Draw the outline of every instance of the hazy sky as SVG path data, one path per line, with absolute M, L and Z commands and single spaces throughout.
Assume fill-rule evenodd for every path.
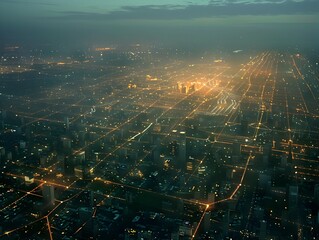
M 264 47 L 271 46 L 297 45 L 316 46 L 319 41 L 319 0 L 199 0 L 193 1 L 187 0 L 75 0 L 0 0 L 0 43 L 5 44 L 15 43 L 35 44 L 87 44 L 96 45 L 139 42 L 160 43 L 175 45 L 223 45 L 246 46 L 254 45 Z

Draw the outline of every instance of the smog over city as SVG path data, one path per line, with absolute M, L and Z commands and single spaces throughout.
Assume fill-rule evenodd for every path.
M 169 240 L 234 239 L 319 239 L 319 1 L 315 0 L 111 0 L 0 0 L 0 239 L 48 240 L 77 239 Z

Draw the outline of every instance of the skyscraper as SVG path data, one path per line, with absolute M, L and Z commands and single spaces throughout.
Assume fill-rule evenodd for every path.
M 51 206 L 55 204 L 55 203 L 54 186 L 50 185 L 44 185 L 43 184 L 42 193 L 44 200 L 44 204 L 47 205 Z
M 178 144 L 179 142 L 178 153 L 178 161 L 181 168 L 185 168 L 186 166 L 186 133 L 184 132 L 180 132 L 179 135 Z
M 298 204 L 298 186 L 289 186 L 289 196 L 288 200 L 289 205 L 289 209 L 292 210 L 296 208 Z

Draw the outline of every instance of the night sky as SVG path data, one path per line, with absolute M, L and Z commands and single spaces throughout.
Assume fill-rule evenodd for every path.
M 316 46 L 319 41 L 319 0 L 199 0 L 195 1 L 175 0 L 150 0 L 146 1 L 138 0 L 12 0 L 0 0 L 0 43 L 5 45 L 14 43 L 32 45 L 46 44 L 69 45 L 97 45 L 131 43 L 137 42 L 142 43 L 160 43 L 169 45 L 190 46 L 198 45 L 205 46 L 214 45 L 218 47 L 229 46 L 236 48 L 244 48 L 249 46 L 262 47 L 306 46 L 311 48 Z

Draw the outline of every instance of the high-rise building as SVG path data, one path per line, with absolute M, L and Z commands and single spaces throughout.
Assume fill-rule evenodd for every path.
M 172 157 L 176 157 L 178 154 L 178 144 L 176 140 L 172 141 L 169 145 L 169 151 Z
M 272 144 L 270 143 L 266 143 L 263 147 L 263 156 L 267 156 L 269 158 L 271 156 L 272 152 Z
M 155 163 L 157 164 L 161 164 L 160 158 L 161 146 L 161 140 L 159 136 L 160 135 L 158 135 L 153 132 L 151 135 L 151 141 L 153 145 L 152 146 L 152 157 Z
M 271 185 L 271 176 L 267 173 L 259 173 L 259 187 L 263 189 L 268 191 L 270 189 Z
M 7 115 L 7 111 L 5 110 L 1 110 L 0 113 L 1 113 L 1 117 L 2 119 L 6 119 Z
M 79 218 L 80 222 L 84 224 L 85 222 L 85 225 L 83 225 L 83 228 L 81 232 L 81 238 L 84 239 L 94 239 L 97 231 L 95 222 L 95 218 L 92 217 L 93 211 L 93 209 L 89 207 L 82 207 L 78 209 Z
M 42 192 L 44 200 L 44 202 L 46 205 L 50 205 L 51 206 L 55 204 L 55 197 L 54 190 L 54 186 L 50 185 L 43 185 Z
M 241 153 L 241 144 L 239 142 L 235 142 L 234 144 L 233 142 L 232 149 L 232 156 L 239 156 Z
M 71 150 L 71 139 L 70 139 L 66 137 L 63 137 L 61 138 L 63 150 L 67 152 L 70 152 Z
M 72 175 L 74 172 L 74 162 L 72 158 L 68 156 L 65 156 L 63 161 L 64 163 L 64 173 L 67 175 Z
M 243 136 L 247 136 L 248 134 L 248 119 L 247 121 L 246 117 L 242 116 L 242 117 L 239 130 L 239 134 Z
M 288 158 L 287 160 L 289 165 L 290 163 L 291 165 L 293 157 L 292 150 L 292 141 L 290 140 L 288 144 L 289 144 L 289 147 Z
M 65 123 L 66 130 L 69 130 L 70 124 L 69 117 L 65 117 L 64 121 Z
M 285 154 L 284 153 L 281 157 L 281 163 L 280 161 L 281 167 L 286 167 L 288 162 L 288 156 Z
M 288 199 L 289 209 L 292 210 L 296 208 L 298 204 L 298 186 L 289 186 L 289 195 Z
M 267 229 L 267 222 L 265 220 L 261 220 L 260 223 L 259 239 L 262 240 L 266 239 L 267 234 L 266 229 L 267 231 L 266 227 Z
M 184 222 L 183 224 L 179 226 L 178 234 L 178 238 L 176 239 L 188 239 L 192 236 L 193 232 L 193 228 L 191 224 L 188 222 Z
M 7 160 L 12 160 L 13 156 L 11 151 L 7 152 Z
M 187 156 L 186 155 L 186 133 L 182 131 L 180 132 L 176 131 L 178 130 L 173 130 L 171 134 L 172 138 L 172 140 L 169 147 L 170 147 L 170 154 L 176 159 L 177 163 L 176 165 L 181 168 L 183 169 L 185 168 L 186 169 Z
M 74 169 L 74 174 L 77 178 L 82 179 L 86 178 L 85 177 L 85 170 L 83 166 L 79 165 L 80 166 L 76 166 Z
M 211 219 L 211 212 L 206 212 L 204 216 L 203 225 L 203 229 L 206 233 L 207 232 L 210 230 L 211 224 L 210 219 L 211 221 L 210 217 Z
M 230 217 L 230 213 L 229 209 L 227 209 L 224 214 L 222 220 L 222 226 L 223 234 L 224 236 L 228 236 L 229 230 Z
M 81 151 L 77 152 L 74 156 L 74 164 L 77 165 L 81 165 L 81 166 L 85 164 L 86 158 L 86 152 L 84 151 Z
M 186 159 L 187 161 L 186 156 L 186 133 L 184 132 L 180 132 L 179 137 L 179 142 L 178 157 L 178 161 L 181 167 L 181 168 L 185 168 L 186 166 Z
M 160 150 L 159 146 L 155 145 L 153 145 L 152 148 L 152 156 L 154 163 L 159 164 L 160 164 Z
M 6 151 L 4 147 L 0 147 L 0 160 L 3 160 L 5 157 Z
M 319 184 L 316 184 L 314 188 L 314 199 L 315 205 L 316 203 L 319 207 Z
M 207 198 L 208 203 L 212 203 L 215 202 L 215 193 L 213 192 L 209 192 Z

